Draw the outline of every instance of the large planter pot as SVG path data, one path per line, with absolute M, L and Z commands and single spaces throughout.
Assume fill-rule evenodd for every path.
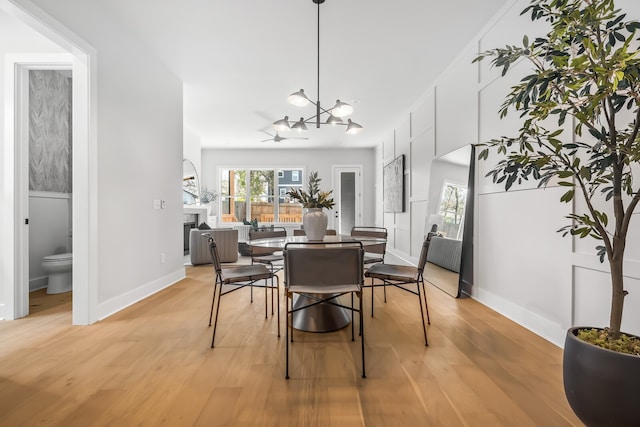
M 577 331 L 586 327 L 576 327 L 568 330 L 565 342 L 563 361 L 563 376 L 565 393 L 571 407 L 578 417 L 588 426 L 614 426 L 619 427 L 640 425 L 640 416 L 637 408 L 640 403 L 640 356 L 620 353 L 595 346 L 577 338 Z
M 309 208 L 307 212 L 303 216 L 303 227 L 306 235 L 309 240 L 323 240 L 326 233 L 328 222 L 328 215 L 320 208 Z

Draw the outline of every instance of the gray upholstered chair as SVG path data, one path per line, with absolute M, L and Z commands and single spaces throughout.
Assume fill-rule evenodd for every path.
M 213 334 L 211 347 L 214 347 L 221 297 L 247 286 L 256 287 L 274 288 L 274 277 L 276 282 L 275 289 L 279 296 L 279 277 L 267 269 L 265 265 L 260 264 L 252 265 L 246 265 L 228 268 L 222 268 L 220 257 L 216 242 L 210 237 L 208 240 L 209 251 L 216 275 L 210 315 L 209 326 L 211 326 L 215 305 L 215 320 L 213 326 Z M 277 332 L 279 338 L 280 336 L 280 320 L 279 299 L 278 297 L 277 322 Z M 267 299 L 265 295 L 265 317 L 267 314 Z M 264 280 L 264 286 L 258 283 Z M 231 285 L 225 290 L 222 288 L 228 285 Z
M 218 228 L 214 229 L 204 230 L 194 229 L 190 230 L 189 240 L 190 260 L 192 265 L 208 264 L 212 262 L 208 244 L 209 234 L 216 242 L 220 257 L 221 263 L 236 262 L 238 259 L 238 230 L 227 228 Z
M 371 278 L 371 288 L 382 286 L 381 287 L 392 286 L 418 296 L 424 333 L 425 345 L 428 345 L 425 321 L 424 311 L 426 311 L 427 321 L 430 324 L 429 314 L 424 283 L 424 279 L 423 274 L 426 263 L 431 235 L 426 237 L 423 243 L 420 255 L 419 262 L 417 267 L 411 266 L 380 263 L 371 266 L 365 273 L 365 277 Z M 372 317 L 373 315 L 373 291 L 372 293 Z M 382 282 L 374 283 L 375 278 Z M 410 288 L 411 285 L 415 285 L 415 290 Z M 423 306 L 423 297 L 424 299 L 424 309 Z
M 322 304 L 328 304 L 351 311 L 351 319 L 352 341 L 354 341 L 354 322 L 353 315 L 354 311 L 359 313 L 359 328 L 362 344 L 362 378 L 365 378 L 365 356 L 362 293 L 363 279 L 363 251 L 361 242 L 312 242 L 300 243 L 286 243 L 284 251 L 285 268 L 284 279 L 286 314 L 286 371 L 285 378 L 289 379 L 289 330 L 291 330 L 291 342 L 293 342 L 293 314 L 304 315 L 304 310 Z M 342 305 L 338 297 L 347 294 L 351 294 L 351 307 Z M 294 307 L 293 300 L 294 294 L 301 294 L 305 296 L 303 303 Z M 353 294 L 358 295 L 359 303 L 359 309 L 354 309 Z

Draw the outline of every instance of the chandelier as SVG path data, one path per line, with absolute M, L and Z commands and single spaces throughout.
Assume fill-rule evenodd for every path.
M 301 132 L 308 130 L 306 125 L 314 123 L 317 129 L 324 125 L 342 125 L 346 126 L 346 134 L 358 134 L 364 127 L 348 118 L 346 124 L 342 118 L 350 115 L 353 111 L 353 107 L 347 103 L 337 100 L 335 105 L 330 109 L 322 108 L 319 100 L 320 82 L 320 5 L 326 0 L 311 0 L 318 6 L 317 19 L 317 100 L 314 102 L 308 98 L 303 89 L 301 89 L 289 95 L 288 102 L 299 107 L 304 107 L 310 104 L 314 105 L 316 109 L 316 114 L 307 118 L 301 117 L 296 121 L 290 121 L 288 116 L 278 120 L 273 123 L 273 127 L 278 131 L 287 131 L 292 129 Z M 322 115 L 327 119 L 323 121 Z

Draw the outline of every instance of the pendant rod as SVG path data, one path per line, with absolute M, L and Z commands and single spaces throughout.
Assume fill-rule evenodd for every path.
M 321 2 L 317 2 L 317 103 L 316 107 L 317 112 L 316 125 L 317 128 L 320 128 L 320 100 L 319 102 L 320 96 L 320 6 Z

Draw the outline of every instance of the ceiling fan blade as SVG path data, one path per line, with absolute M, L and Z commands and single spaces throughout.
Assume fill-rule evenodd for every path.
M 274 138 L 267 138 L 269 139 L 261 140 L 260 142 L 274 141 Z
M 262 119 L 269 123 L 271 123 L 275 120 L 270 114 L 266 113 L 268 112 L 255 110 L 252 112 Z
M 303 140 L 307 140 L 310 138 L 306 137 L 287 137 L 287 139 L 294 139 Z

